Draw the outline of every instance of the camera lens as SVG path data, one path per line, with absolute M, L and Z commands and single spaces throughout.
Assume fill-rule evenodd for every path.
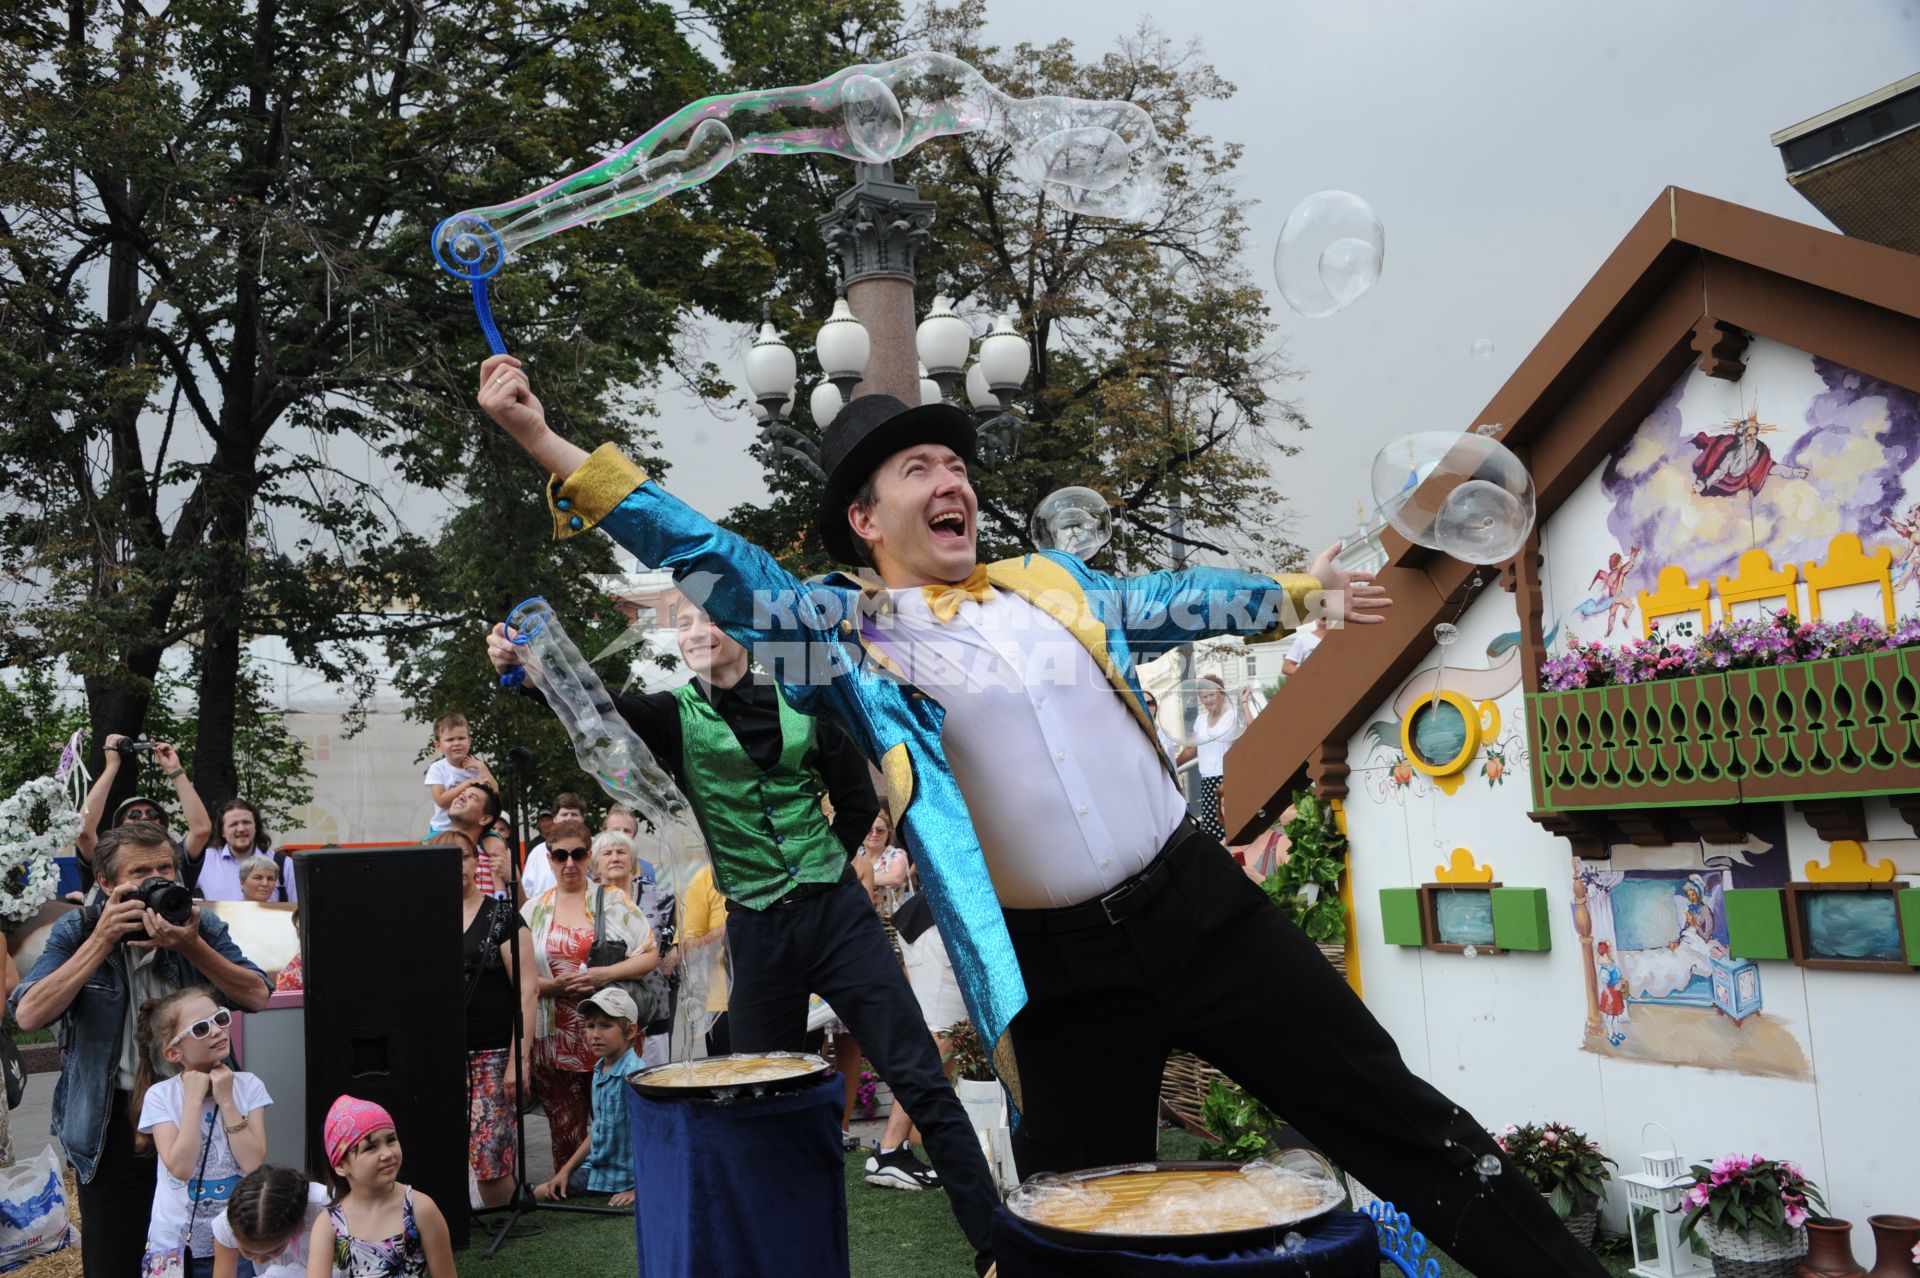
M 169 923 L 179 927 L 191 919 L 194 899 L 186 888 L 175 881 L 159 876 L 152 876 L 142 882 L 136 893 L 144 905 Z

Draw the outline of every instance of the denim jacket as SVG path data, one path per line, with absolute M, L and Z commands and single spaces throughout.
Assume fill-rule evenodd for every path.
M 972 1019 L 1017 1107 L 1021 1097 L 1007 1030 L 1027 994 L 967 807 L 940 743 L 945 708 L 907 683 L 868 638 L 883 599 L 856 579 L 836 573 L 815 584 L 797 580 L 763 551 L 677 501 L 610 444 L 602 446 L 570 478 L 550 477 L 547 494 L 558 539 L 597 527 L 645 563 L 670 570 L 720 627 L 772 670 L 790 705 L 837 719 L 885 779 L 892 816 L 906 835 Z M 1082 645 L 1128 707 L 1157 753 L 1160 749 L 1134 674 L 1135 659 L 1195 639 L 1297 626 L 1320 582 L 1303 574 L 1264 575 L 1208 566 L 1121 578 L 1097 572 L 1070 555 L 1049 551 L 986 565 L 988 579 L 1050 615 Z
M 106 962 L 90 974 L 58 1021 L 58 1033 L 63 1049 L 63 1065 L 52 1102 L 52 1134 L 59 1139 L 80 1183 L 91 1183 L 104 1143 L 127 1012 L 128 980 L 124 947 L 116 947 Z M 84 942 L 78 910 L 54 924 L 42 955 L 8 1001 L 16 1015 L 21 999 L 39 982 L 62 967 Z M 244 956 L 230 938 L 227 924 L 204 910 L 199 917 L 201 938 L 231 962 L 256 973 L 270 991 L 271 985 L 262 971 Z M 205 982 L 205 976 L 174 951 L 161 949 L 154 956 L 158 974 L 174 988 Z

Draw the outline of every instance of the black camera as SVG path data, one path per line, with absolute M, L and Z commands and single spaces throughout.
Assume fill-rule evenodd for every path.
M 156 875 L 144 879 L 129 896 L 175 926 L 185 926 L 192 917 L 194 902 L 191 891 L 174 880 Z M 82 937 L 89 935 L 101 920 L 110 900 L 85 906 L 80 912 Z M 139 941 L 152 939 L 143 928 L 122 938 L 127 941 Z
M 154 743 L 147 741 L 122 740 L 114 744 L 113 749 L 122 754 L 131 756 L 146 753 L 151 753 L 155 748 Z

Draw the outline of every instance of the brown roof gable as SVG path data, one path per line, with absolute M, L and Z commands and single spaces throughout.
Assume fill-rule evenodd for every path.
M 1487 406 L 1460 430 L 1482 423 L 1506 423 L 1500 437 L 1527 463 L 1535 478 L 1541 524 L 1638 425 L 1691 362 L 1735 379 L 1747 334 L 1759 334 L 1898 385 L 1920 390 L 1920 258 L 1670 186 L 1660 195 Z M 1243 841 L 1274 822 L 1292 790 L 1312 779 L 1331 797 L 1345 794 L 1346 744 L 1368 714 L 1417 668 L 1431 648 L 1430 629 L 1465 599 L 1475 569 L 1386 533 L 1390 561 L 1379 577 L 1396 602 L 1385 623 L 1332 632 L 1314 659 L 1330 666 L 1312 680 L 1290 680 L 1226 757 L 1223 806 L 1230 842 Z M 1538 556 L 1523 554 L 1504 569 L 1481 569 L 1482 584 L 1518 589 L 1527 647 L 1539 650 Z M 1527 688 L 1535 689 L 1536 675 L 1528 661 Z

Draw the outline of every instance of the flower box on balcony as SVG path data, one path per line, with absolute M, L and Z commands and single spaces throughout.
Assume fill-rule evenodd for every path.
M 1807 800 L 1920 790 L 1920 648 L 1899 649 L 1651 682 L 1527 695 L 1535 800 L 1541 812 L 1718 805 L 1749 801 Z

